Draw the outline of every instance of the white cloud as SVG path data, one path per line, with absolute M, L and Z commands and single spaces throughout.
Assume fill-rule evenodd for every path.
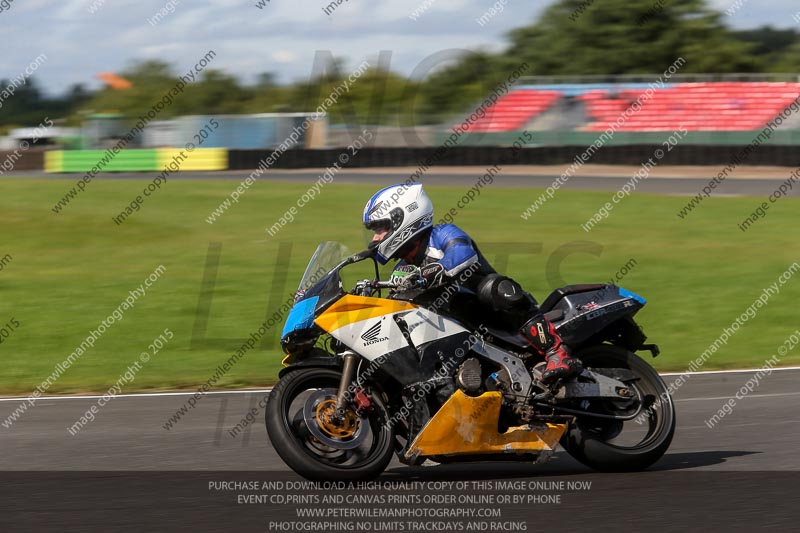
M 271 55 L 272 59 L 279 63 L 289 63 L 293 62 L 297 60 L 297 56 L 295 52 L 288 50 L 275 50 Z

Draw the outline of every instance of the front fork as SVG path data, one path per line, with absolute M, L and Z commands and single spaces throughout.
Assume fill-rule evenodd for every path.
M 351 350 L 347 350 L 343 354 L 344 363 L 337 396 L 335 407 L 336 418 L 343 419 L 346 413 L 346 406 L 349 400 L 348 393 L 355 374 L 358 360 L 358 355 Z

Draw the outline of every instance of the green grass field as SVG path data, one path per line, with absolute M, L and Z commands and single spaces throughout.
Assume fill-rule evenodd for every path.
M 166 327 L 174 332 L 175 337 L 145 365 L 125 390 L 192 388 L 206 381 L 256 327 L 292 293 L 315 245 L 322 240 L 341 240 L 355 251 L 364 244 L 359 221 L 363 205 L 377 186 L 331 184 L 274 238 L 265 232 L 309 186 L 257 183 L 214 225 L 204 219 L 236 187 L 235 181 L 171 181 L 120 227 L 111 221 L 146 184 L 144 180 L 95 181 L 59 215 L 49 209 L 73 184 L 72 180 L 4 179 L 0 183 L 0 220 L 3 230 L 0 257 L 11 256 L 0 272 L 0 325 L 16 320 L 20 325 L 0 344 L 0 392 L 29 393 L 160 264 L 167 268 L 160 280 L 47 391 L 54 392 L 106 391 Z M 635 195 L 624 200 L 604 222 L 587 234 L 580 227 L 613 193 L 561 191 L 527 222 L 518 216 L 542 190 L 503 189 L 491 186 L 457 215 L 455 222 L 469 232 L 507 274 L 517 279 L 541 301 L 559 281 L 547 264 L 561 257 L 560 274 L 565 283 L 605 282 L 633 257 L 637 263 L 619 284 L 648 298 L 648 304 L 637 316 L 652 341 L 660 344 L 663 354 L 652 362 L 661 370 L 682 370 L 722 333 L 779 275 L 800 258 L 796 225 L 799 202 L 788 198 L 771 208 L 767 217 L 744 234 L 735 227 L 762 199 L 752 198 L 710 198 L 683 221 L 675 216 L 687 197 Z M 708 369 L 761 366 L 798 327 L 799 280 L 791 280 L 704 365 Z M 271 347 L 249 352 L 218 384 L 216 388 L 267 385 L 275 380 L 281 357 L 276 340 L 281 324 L 271 331 Z M 205 334 L 195 334 L 200 289 L 210 243 L 221 243 L 219 267 Z M 441 214 L 454 204 L 470 187 L 438 187 L 433 175 L 425 185 Z M 291 251 L 286 285 L 274 281 L 280 246 L 284 256 Z M 508 243 L 540 243 L 541 249 L 503 257 Z M 780 359 L 783 366 L 800 362 L 800 349 Z

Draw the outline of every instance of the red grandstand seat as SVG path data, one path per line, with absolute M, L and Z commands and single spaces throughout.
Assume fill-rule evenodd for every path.
M 760 129 L 800 95 L 800 83 L 777 82 L 708 82 L 679 84 L 655 91 L 651 99 L 642 102 L 639 110 L 630 115 L 617 130 L 622 131 L 659 131 L 676 130 L 682 127 L 693 131 L 705 131 L 722 130 L 727 131 Z M 619 91 L 614 95 L 609 91 L 591 90 L 582 99 L 586 108 L 587 116 L 594 121 L 582 129 L 590 131 L 601 131 L 617 121 L 634 101 L 646 91 L 629 90 Z
M 470 129 L 474 131 L 487 132 L 512 131 L 520 128 L 534 118 L 550 108 L 562 97 L 563 93 L 559 91 L 528 89 L 517 89 L 499 99 L 496 103 L 485 110 L 485 116 L 475 121 Z

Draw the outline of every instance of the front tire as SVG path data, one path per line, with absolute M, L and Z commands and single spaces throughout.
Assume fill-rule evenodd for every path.
M 624 368 L 630 370 L 639 379 L 631 384 L 639 390 L 643 400 L 641 415 L 628 422 L 611 421 L 587 416 L 576 418 L 560 441 L 561 445 L 570 455 L 583 464 L 599 471 L 613 472 L 636 471 L 645 469 L 660 459 L 670 446 L 674 434 L 676 422 L 674 403 L 665 384 L 657 372 L 648 364 L 634 353 L 616 346 L 600 345 L 591 347 L 576 355 L 586 367 L 590 367 L 601 374 L 603 368 Z M 619 444 L 626 430 L 636 435 L 645 433 L 640 442 Z M 593 410 L 602 411 L 596 406 L 590 406 Z
M 319 414 L 338 389 L 341 372 L 325 368 L 306 368 L 290 372 L 284 376 L 272 390 L 265 411 L 266 428 L 271 442 L 277 453 L 290 468 L 305 478 L 314 481 L 361 481 L 373 479 L 382 473 L 392 458 L 394 437 L 393 429 L 384 422 L 386 410 L 377 393 L 371 396 L 376 406 L 375 413 L 367 417 L 360 417 L 354 413 L 348 412 L 349 427 L 326 426 Z

